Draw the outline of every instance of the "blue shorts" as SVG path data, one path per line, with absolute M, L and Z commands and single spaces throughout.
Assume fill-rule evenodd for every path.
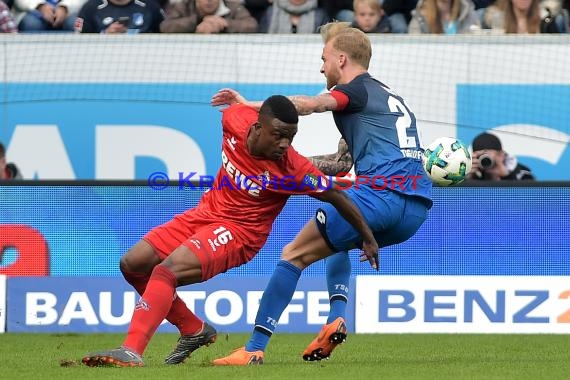
M 423 197 L 407 195 L 388 190 L 377 190 L 361 186 L 357 189 L 353 188 L 346 190 L 346 194 L 360 210 L 373 232 L 380 247 L 384 247 L 404 242 L 414 235 L 427 218 L 428 211 L 431 207 L 431 201 Z M 327 203 L 316 211 L 315 220 L 322 235 L 329 246 L 335 252 L 345 251 L 355 248 L 362 248 L 362 238 L 359 232 L 341 216 L 334 206 Z

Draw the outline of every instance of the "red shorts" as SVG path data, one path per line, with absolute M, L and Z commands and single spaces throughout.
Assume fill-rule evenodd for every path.
M 238 228 L 234 225 L 223 220 L 215 224 L 212 220 L 206 221 L 198 221 L 181 213 L 168 222 L 154 228 L 142 238 L 149 243 L 163 260 L 182 244 L 196 254 L 201 264 L 202 280 L 204 281 L 230 269 L 249 262 L 257 253 L 261 247 L 252 247 L 250 242 L 246 242 Z

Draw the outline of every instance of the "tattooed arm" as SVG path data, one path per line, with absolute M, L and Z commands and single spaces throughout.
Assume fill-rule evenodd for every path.
M 320 170 L 325 174 L 334 176 L 342 172 L 348 172 L 351 168 L 353 164 L 352 158 L 348 150 L 348 146 L 344 139 L 340 138 L 338 145 L 338 149 L 337 153 L 309 157 L 307 158 Z
M 338 105 L 336 99 L 329 93 L 324 93 L 316 96 L 296 95 L 287 97 L 294 103 L 299 115 L 308 115 L 314 113 L 320 113 L 328 111 L 333 111 L 337 110 Z
M 299 115 L 308 115 L 314 113 L 319 113 L 336 110 L 338 106 L 337 101 L 330 93 L 325 93 L 315 96 L 298 95 L 288 96 L 295 106 Z M 245 104 L 258 110 L 261 106 L 263 102 L 261 101 L 249 101 L 242 96 L 239 92 L 229 88 L 225 88 L 218 91 L 211 99 L 211 105 L 216 106 L 220 106 L 229 105 L 237 103 Z

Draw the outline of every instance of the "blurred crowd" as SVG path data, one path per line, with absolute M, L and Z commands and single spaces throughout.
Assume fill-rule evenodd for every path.
M 43 33 L 47 32 L 104 33 L 199 33 L 203 34 L 222 33 L 243 33 L 298 34 L 317 33 L 320 26 L 332 20 L 348 22 L 367 33 L 451 34 L 484 33 L 502 34 L 565 33 L 569 31 L 570 0 L 0 0 L 0 31 L 6 33 Z

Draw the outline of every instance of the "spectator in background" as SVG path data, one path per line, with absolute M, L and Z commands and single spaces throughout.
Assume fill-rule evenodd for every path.
M 17 167 L 14 163 L 8 163 L 6 157 L 6 151 L 4 146 L 0 141 L 0 180 L 22 179 L 22 175 Z
M 557 27 L 559 33 L 568 33 L 570 25 L 570 16 L 568 12 L 564 7 L 564 0 L 541 0 L 540 4 L 541 6 L 541 15 L 544 20 L 546 16 L 547 17 L 552 17 Z
M 410 33 L 453 34 L 461 34 L 470 33 L 480 29 L 480 20 L 478 15 L 471 0 L 420 0 L 412 14 L 412 18 L 409 24 L 408 31 Z
M 280 33 L 284 34 L 293 33 L 305 34 L 310 33 L 316 33 L 321 25 L 327 23 L 328 17 L 324 9 L 318 7 L 317 0 L 274 0 L 272 6 L 268 8 L 260 23 L 260 32 L 273 34 Z
M 529 168 L 519 163 L 516 157 L 509 155 L 504 151 L 500 140 L 496 135 L 488 133 L 482 133 L 475 138 L 472 143 L 472 168 L 467 177 L 467 179 L 496 181 L 503 180 L 534 180 L 534 177 Z
M 495 0 L 472 0 L 472 1 L 474 4 L 476 10 L 485 8 L 494 3 Z
M 129 34 L 144 33 L 158 33 L 160 24 L 164 18 L 164 14 L 158 3 L 154 0 L 88 0 L 79 12 L 75 27 L 76 32 L 83 33 Z
M 16 23 L 12 14 L 7 4 L 1 1 L 0 2 L 0 33 L 17 33 L 18 29 Z
M 206 34 L 229 33 L 253 33 L 257 32 L 258 23 L 245 7 L 239 1 L 231 0 L 182 0 L 181 2 L 173 4 L 167 8 L 167 16 L 160 26 L 161 33 L 197 33 Z
M 408 25 L 411 19 L 411 13 L 415 8 L 417 4 L 418 0 L 380 0 L 383 8 L 390 21 L 391 25 L 391 29 L 392 33 L 408 33 Z
M 475 7 L 475 9 L 478 14 L 480 21 L 481 25 L 483 25 L 483 21 L 484 15 L 485 12 L 487 7 L 491 5 L 496 1 L 494 0 L 472 0 L 473 3 Z
M 378 0 L 354 0 L 354 20 L 351 26 L 359 29 L 366 33 L 391 33 L 391 26 L 390 22 Z
M 36 32 L 63 31 L 72 32 L 74 29 L 74 25 L 77 13 L 86 0 L 15 0 L 14 7 L 20 14 L 16 15 L 20 20 L 18 26 L 19 30 L 23 32 Z
M 562 15 L 562 20 L 564 23 L 564 32 L 566 33 L 570 33 L 570 0 L 565 0 L 563 1 L 562 2 L 562 8 L 560 12 Z
M 354 18 L 353 5 L 353 0 L 319 0 L 318 3 L 319 8 L 322 8 L 326 12 L 329 21 L 335 20 L 345 22 L 352 22 Z
M 263 15 L 269 6 L 272 4 L 273 0 L 243 0 L 242 2 L 245 7 L 256 20 L 259 23 Z
M 498 0 L 496 3 L 486 8 L 483 17 L 483 27 L 500 33 L 515 34 L 557 33 L 562 32 L 556 22 L 553 12 L 541 6 L 541 0 Z

